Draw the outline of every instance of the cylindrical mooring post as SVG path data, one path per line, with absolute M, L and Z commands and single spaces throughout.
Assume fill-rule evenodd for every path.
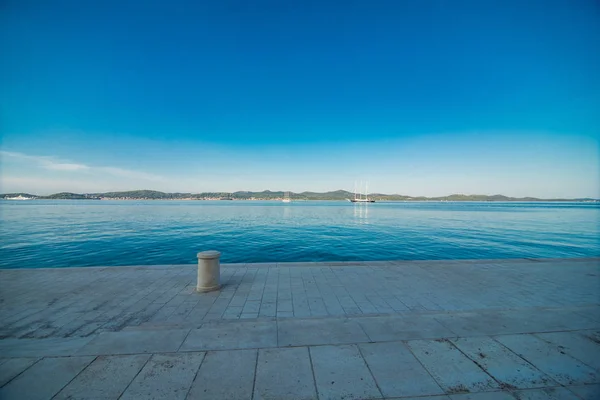
M 220 257 L 221 253 L 217 251 L 204 251 L 197 254 L 198 261 L 197 292 L 207 292 L 219 289 L 220 287 Z

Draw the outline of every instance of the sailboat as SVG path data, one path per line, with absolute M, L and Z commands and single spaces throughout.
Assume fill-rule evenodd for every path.
M 354 199 L 348 199 L 348 201 L 355 203 L 373 203 L 376 201 L 372 199 L 369 199 L 368 194 L 368 182 L 365 183 L 365 189 L 364 198 L 362 193 L 358 192 L 357 193 L 356 183 L 355 181 Z M 360 185 L 361 187 L 362 185 L 362 181 Z
M 284 193 L 284 199 L 283 197 L 282 202 L 286 203 L 290 203 L 291 202 L 290 193 L 289 191 L 288 191 Z

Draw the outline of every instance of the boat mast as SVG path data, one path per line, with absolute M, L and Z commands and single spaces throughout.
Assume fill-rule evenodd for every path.
M 368 182 L 366 182 L 365 187 L 365 200 L 369 201 L 368 200 Z

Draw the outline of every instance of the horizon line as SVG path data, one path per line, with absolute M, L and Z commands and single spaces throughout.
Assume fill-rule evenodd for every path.
M 140 192 L 142 191 L 166 194 L 181 194 L 198 195 L 210 193 L 228 194 L 243 193 L 262 193 L 266 192 L 275 193 L 282 193 L 289 192 L 293 194 L 313 193 L 318 194 L 324 194 L 338 192 L 345 192 L 351 194 L 356 193 L 348 190 L 341 189 L 319 192 L 306 190 L 301 192 L 296 192 L 284 190 L 273 190 L 267 189 L 260 191 L 245 190 L 229 191 L 213 191 L 191 192 L 178 191 L 174 192 L 168 192 L 150 189 L 134 189 L 132 190 L 122 190 L 98 192 L 69 192 L 65 191 L 52 193 L 47 195 L 40 195 L 27 192 L 18 192 L 0 193 L 1 196 L 25 194 L 38 197 L 45 197 L 60 194 L 91 195 L 100 195 L 110 193 L 117 193 Z M 559 200 L 562 199 L 568 200 L 583 199 L 600 200 L 600 198 L 590 197 L 576 197 L 568 198 L 564 197 L 556 198 L 543 198 L 531 196 L 526 196 L 516 197 L 504 195 L 499 193 L 493 194 L 477 194 L 453 193 L 445 195 L 435 196 L 430 196 L 418 195 L 414 196 L 396 193 L 383 193 L 371 192 L 366 195 L 399 196 L 411 198 L 423 198 L 427 199 L 448 197 L 453 196 L 484 196 L 489 197 L 500 196 L 515 199 Z

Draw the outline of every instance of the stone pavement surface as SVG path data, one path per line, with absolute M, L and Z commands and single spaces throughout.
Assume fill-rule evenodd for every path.
M 387 398 L 454 399 L 600 399 L 600 259 L 484 260 L 391 262 L 232 264 L 222 266 L 222 290 L 203 294 L 194 292 L 196 270 L 194 265 L 175 266 L 32 269 L 0 270 L 0 399 L 154 398 L 159 399 L 368 399 Z

